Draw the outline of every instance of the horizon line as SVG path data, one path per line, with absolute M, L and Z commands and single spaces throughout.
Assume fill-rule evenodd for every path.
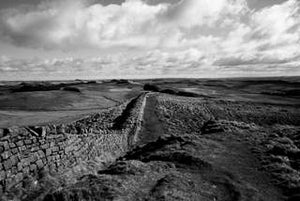
M 238 76 L 218 77 L 162 77 L 134 78 L 125 78 L 119 77 L 113 78 L 84 78 L 56 79 L 35 79 L 29 80 L 31 79 L 10 80 L 0 80 L 0 82 L 33 82 L 52 81 L 74 81 L 78 80 L 85 81 L 95 81 L 118 80 L 147 80 L 170 79 L 217 79 L 254 79 L 261 78 L 259 79 L 268 78 L 295 78 L 299 77 L 300 79 L 300 75 L 285 75 L 281 76 Z

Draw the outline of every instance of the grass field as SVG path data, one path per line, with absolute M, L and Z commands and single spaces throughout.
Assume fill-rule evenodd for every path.
M 116 84 L 112 82 L 107 82 L 104 83 L 76 84 L 76 88 L 81 92 L 68 91 L 60 89 L 48 90 L 41 89 L 36 91 L 14 92 L 11 90 L 19 86 L 18 85 L 8 86 L 2 86 L 0 89 L 0 127 L 37 124 L 52 122 L 56 120 L 72 119 L 94 111 L 115 106 L 127 100 L 136 96 L 142 89 L 139 85 L 121 84 Z

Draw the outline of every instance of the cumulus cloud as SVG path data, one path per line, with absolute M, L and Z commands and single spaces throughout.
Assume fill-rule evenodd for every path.
M 90 66 L 101 66 L 101 70 L 106 73 L 146 74 L 150 72 L 159 75 L 180 73 L 193 75 L 202 73 L 221 74 L 229 69 L 233 72 L 254 71 L 259 68 L 267 72 L 272 70 L 281 74 L 286 69 L 297 68 L 300 58 L 300 2 L 296 0 L 291 0 L 258 10 L 251 10 L 248 6 L 246 0 L 215 0 L 212 4 L 211 0 L 179 0 L 175 1 L 139 0 L 126 0 L 120 4 L 105 5 L 78 0 L 72 1 L 64 1 L 52 0 L 25 10 L 2 10 L 0 24 L 0 39 L 18 46 L 34 48 L 40 48 L 56 50 L 78 51 L 90 48 L 106 50 L 113 48 L 139 52 L 133 57 L 112 55 L 110 59 L 102 63 L 93 57 L 88 60 L 73 59 L 71 62 L 66 59 L 50 63 L 31 61 L 23 66 L 34 69 L 32 62 L 39 66 L 45 65 L 49 69 L 68 69 L 71 65 L 73 70 L 94 69 Z M 18 64 L 10 64 L 10 68 L 4 68 L 2 60 L 2 71 L 13 71 Z M 276 67 L 267 69 L 267 65 Z
M 233 23 L 248 10 L 246 4 L 245 0 L 216 0 L 213 4 L 208 0 L 183 0 L 172 3 L 165 1 L 161 3 L 149 4 L 145 1 L 139 0 L 126 0 L 121 5 L 112 4 L 105 6 L 98 4 L 91 5 L 79 0 L 69 1 L 47 1 L 38 7 L 28 11 L 22 12 L 5 11 L 2 15 L 2 34 L 18 45 L 23 46 L 49 48 L 61 48 L 66 49 L 81 48 L 87 46 L 91 46 L 101 48 L 108 48 L 114 46 L 123 47 L 149 48 L 166 47 L 175 47 L 188 45 L 192 42 L 197 43 L 198 35 L 197 30 L 201 30 L 205 25 L 207 29 L 213 27 L 220 26 L 226 26 L 222 21 L 227 18 L 229 23 Z
M 88 46 L 103 48 L 115 46 L 144 46 L 152 44 L 147 42 L 153 38 L 151 33 L 156 26 L 157 16 L 168 7 L 161 4 L 154 6 L 148 5 L 138 0 L 128 0 L 120 5 L 112 4 L 104 7 L 100 4 L 86 5 L 78 0 L 73 1 L 64 1 L 63 3 L 58 1 L 53 1 L 46 3 L 34 10 L 19 14 L 11 11 L 7 11 L 2 18 L 3 35 L 9 37 L 15 44 L 23 46 L 49 48 L 61 48 L 65 49 L 80 48 Z

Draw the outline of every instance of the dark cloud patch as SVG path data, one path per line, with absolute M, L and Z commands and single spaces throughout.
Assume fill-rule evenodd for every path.
M 272 57 L 255 57 L 251 58 L 235 57 L 224 57 L 226 58 L 221 58 L 217 60 L 213 63 L 213 65 L 220 66 L 234 66 L 253 65 L 261 65 L 268 64 L 266 65 L 279 64 L 283 64 L 291 62 L 291 61 L 299 59 L 298 57 L 291 58 L 285 59 L 276 58 Z
M 38 5 L 45 2 L 50 2 L 59 1 L 61 0 L 1 0 L 0 3 L 0 10 L 2 9 L 6 9 L 15 8 L 21 6 L 29 6 Z M 116 4 L 120 4 L 124 2 L 126 0 L 84 0 L 86 3 L 91 4 L 95 4 L 99 3 L 103 5 Z
M 284 2 L 288 0 L 247 0 L 248 4 L 251 9 L 262 9 L 262 8 L 274 5 L 283 3 Z
M 25 5 L 35 5 L 39 4 L 44 1 L 48 1 L 46 0 L 1 0 L 0 3 L 0 9 L 14 8 L 18 6 Z

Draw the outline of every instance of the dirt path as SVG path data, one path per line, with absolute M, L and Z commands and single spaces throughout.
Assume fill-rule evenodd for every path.
M 146 98 L 146 105 L 144 109 L 142 127 L 138 135 L 137 145 L 138 144 L 144 144 L 157 140 L 158 137 L 163 135 L 163 128 L 161 123 L 157 116 L 155 109 L 157 102 L 154 95 L 152 94 Z
M 216 154 L 212 157 L 208 157 L 206 160 L 210 162 L 212 166 L 217 168 L 223 171 L 227 174 L 231 175 L 233 183 L 237 186 L 239 186 L 238 190 L 240 194 L 240 200 L 258 200 L 275 201 L 279 201 L 284 200 L 284 196 L 282 196 L 282 192 L 279 188 L 275 187 L 270 176 L 267 172 L 262 171 L 262 166 L 260 162 L 251 150 L 251 146 L 247 143 L 245 143 L 245 139 L 240 138 L 237 134 L 221 133 L 217 133 L 209 136 L 204 136 L 204 139 L 209 139 L 223 147 L 223 150 Z M 209 149 L 213 152 L 213 146 Z

